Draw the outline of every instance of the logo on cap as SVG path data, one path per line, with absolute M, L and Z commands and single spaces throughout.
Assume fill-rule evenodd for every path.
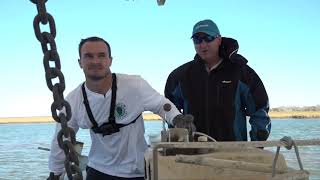
M 210 25 L 206 24 L 201 24 L 203 25 L 199 25 L 195 28 L 198 29 L 204 27 L 208 27 Z

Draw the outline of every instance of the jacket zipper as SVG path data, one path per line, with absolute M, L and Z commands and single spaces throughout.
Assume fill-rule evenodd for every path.
M 206 86 L 205 89 L 206 90 L 205 93 L 205 121 L 206 123 L 205 122 L 207 129 L 207 133 L 211 132 L 210 131 L 209 122 L 208 124 L 209 120 L 209 87 L 210 71 L 207 75 L 205 86 Z

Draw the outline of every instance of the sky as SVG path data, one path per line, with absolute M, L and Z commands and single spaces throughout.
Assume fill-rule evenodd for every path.
M 162 94 L 168 74 L 177 67 L 193 59 L 195 52 L 193 44 L 190 38 L 193 26 L 197 22 L 204 19 L 212 19 L 218 26 L 222 36 L 231 37 L 237 40 L 240 46 L 239 53 L 248 59 L 248 65 L 254 69 L 262 80 L 268 93 L 271 108 L 282 106 L 311 106 L 320 104 L 320 55 L 320 1 L 316 0 L 280 0 L 270 0 L 266 1 L 254 0 L 166 0 L 165 6 L 158 6 L 155 0 L 104 0 L 80 1 L 76 0 L 58 1 L 48 0 L 46 4 L 47 12 L 54 16 L 57 33 L 55 40 L 61 63 L 61 69 L 65 78 L 66 88 L 64 92 L 65 97 L 73 89 L 84 81 L 84 75 L 77 62 L 78 58 L 78 45 L 81 39 L 91 36 L 98 36 L 104 38 L 110 43 L 113 58 L 112 71 L 117 73 L 134 74 L 140 75 L 150 83 L 152 87 Z M 33 20 L 37 13 L 36 6 L 28 0 L 0 1 L 0 56 L 1 60 L 0 71 L 1 93 L 0 108 L 0 117 L 13 117 L 46 116 L 51 115 L 50 106 L 53 101 L 52 92 L 47 88 L 42 60 L 43 56 L 40 44 L 34 35 Z M 41 25 L 42 31 L 48 31 L 48 26 Z

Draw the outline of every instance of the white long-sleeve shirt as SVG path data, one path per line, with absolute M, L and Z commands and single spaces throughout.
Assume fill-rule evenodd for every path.
M 147 144 L 144 137 L 144 122 L 141 115 L 136 122 L 124 127 L 120 128 L 120 132 L 115 133 L 111 135 L 102 136 L 102 134 L 97 134 L 90 130 L 90 134 L 92 143 L 88 158 L 90 160 L 87 165 L 99 171 L 110 175 L 122 177 L 139 177 L 144 176 L 144 153 L 147 148 Z M 172 124 L 172 119 L 180 113 L 170 101 L 156 91 L 143 79 L 139 76 L 121 74 L 117 74 L 117 92 L 115 113 L 116 123 L 127 124 L 134 120 L 140 114 L 145 111 L 150 111 L 164 118 L 165 114 L 168 121 Z M 90 129 L 92 125 L 87 114 L 83 100 L 81 84 L 65 98 L 71 104 L 72 116 L 68 123 L 69 127 L 71 127 L 77 132 L 79 128 Z M 85 85 L 85 89 L 93 116 L 99 126 L 108 121 L 111 97 L 111 89 L 104 95 L 90 91 Z M 58 145 L 57 138 L 57 134 L 61 128 L 58 122 L 56 126 L 56 131 L 51 144 L 51 150 L 49 158 L 49 170 L 57 174 L 61 174 L 64 170 L 64 163 L 65 155 Z M 167 103 L 171 104 L 172 109 L 168 112 L 163 111 L 163 105 Z

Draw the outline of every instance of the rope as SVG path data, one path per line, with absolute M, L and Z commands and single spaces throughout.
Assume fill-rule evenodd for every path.
M 284 137 L 280 139 L 281 142 L 285 144 L 285 146 L 284 147 L 289 150 L 291 150 L 293 145 L 293 148 L 294 146 L 296 156 L 299 164 L 300 170 L 303 170 L 303 167 L 299 152 L 298 147 L 295 142 L 292 138 L 288 136 L 284 136 Z M 272 177 L 276 176 L 275 175 L 276 167 L 277 160 L 280 152 L 280 146 L 277 146 L 277 150 L 275 156 L 272 166 Z
M 275 172 L 277 160 L 279 155 L 280 150 L 280 146 L 278 146 L 277 149 L 276 153 L 272 166 L 272 177 L 276 176 L 275 175 Z
M 194 132 L 193 131 L 192 136 L 197 135 L 205 136 L 206 137 L 210 139 L 211 141 L 216 142 L 217 142 L 215 139 L 208 135 L 200 132 Z

